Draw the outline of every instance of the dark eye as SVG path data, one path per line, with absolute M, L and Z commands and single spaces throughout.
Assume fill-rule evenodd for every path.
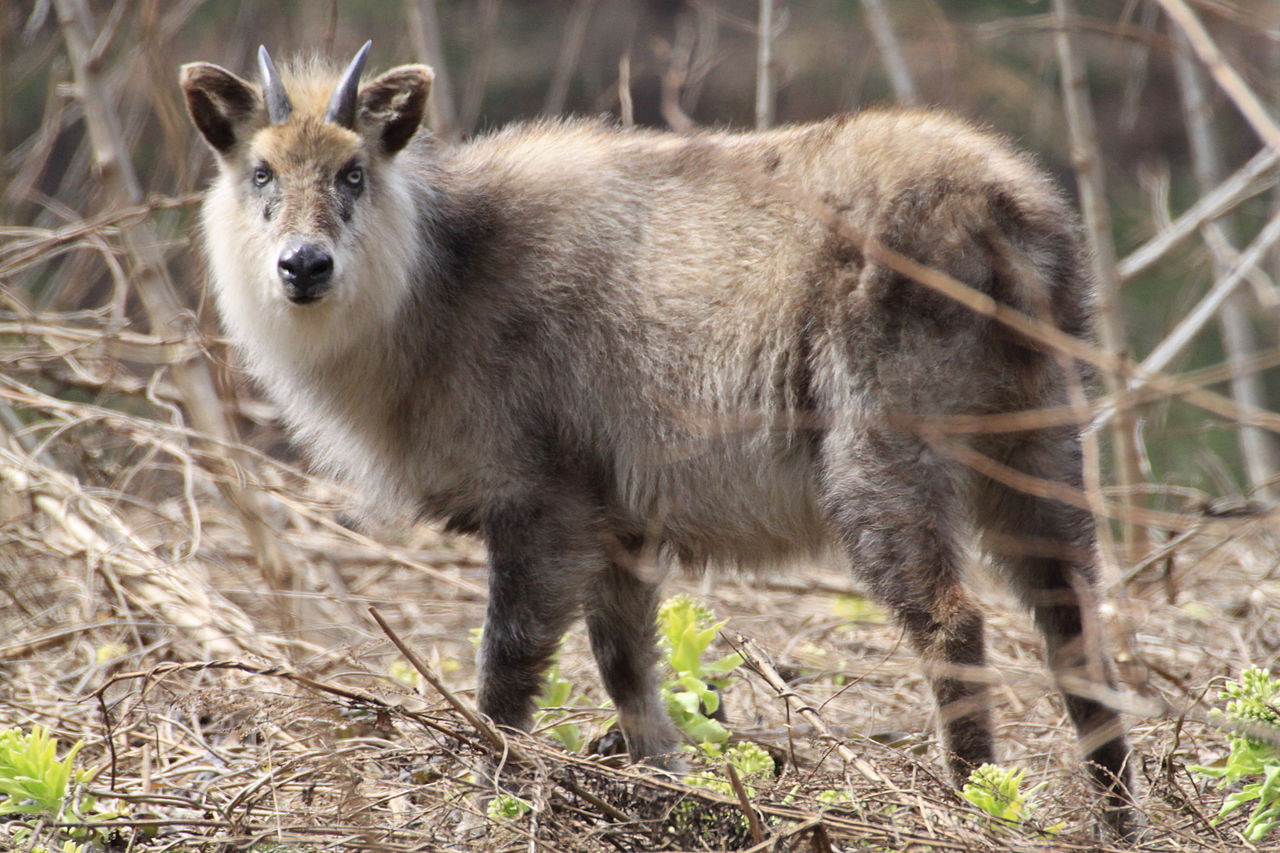
M 364 179 L 364 172 L 362 167 L 358 166 L 351 166 L 344 171 L 340 176 L 340 180 L 349 187 L 354 188 L 358 188 L 362 186 Z
M 273 173 L 266 165 L 256 167 L 253 173 L 252 180 L 255 187 L 263 187 L 273 179 Z

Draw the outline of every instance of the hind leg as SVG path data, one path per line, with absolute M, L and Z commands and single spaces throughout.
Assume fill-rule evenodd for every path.
M 964 783 L 974 767 L 994 760 L 987 685 L 974 675 L 985 663 L 982 614 L 962 589 L 959 499 L 966 471 L 938 456 L 914 436 L 878 434 L 844 438 L 837 433 L 826 437 L 823 451 L 824 499 L 827 515 L 851 558 L 855 572 L 868 584 L 874 596 L 891 608 L 913 646 L 921 654 L 939 710 L 941 734 L 949 770 L 957 786 Z
M 1114 709 L 1090 695 L 1092 687 L 1108 690 L 1115 684 L 1100 647 L 1095 594 L 1095 548 L 1093 520 L 1087 511 L 1060 501 L 1036 497 L 991 480 L 982 480 L 978 493 L 978 516 L 987 547 L 1033 615 L 1045 643 L 1048 662 L 1063 695 L 1068 714 L 1077 731 L 1094 785 L 1103 795 L 1106 822 L 1121 836 L 1130 832 L 1133 777 L 1130 752 L 1119 715 Z M 1005 459 L 1010 465 L 1029 474 L 1079 489 L 1082 477 L 1078 438 L 1066 432 L 1045 432 L 1024 439 Z

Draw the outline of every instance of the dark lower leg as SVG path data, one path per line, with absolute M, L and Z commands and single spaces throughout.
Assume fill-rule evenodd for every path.
M 957 590 L 952 592 L 931 611 L 905 610 L 898 612 L 912 640 L 924 659 L 939 712 L 941 737 L 948 768 L 955 785 L 964 785 L 974 767 L 994 761 L 988 686 L 973 678 L 985 663 L 982 616 Z
M 1093 517 L 1082 508 L 1054 500 L 1033 496 L 993 481 L 984 481 L 977 503 L 979 526 L 984 532 L 990 552 L 1032 612 L 1045 641 L 1048 662 L 1063 695 L 1069 717 L 1076 728 L 1093 783 L 1104 797 L 1104 821 L 1122 835 L 1127 834 L 1132 815 L 1132 772 L 1130 754 L 1118 713 L 1099 698 L 1114 686 L 1103 652 L 1093 589 L 1096 548 Z M 1016 469 L 1079 490 L 1083 481 L 1080 440 L 1074 432 L 1066 430 L 1032 434 L 1006 454 L 1006 462 Z
M 1126 830 L 1132 798 L 1133 777 L 1130 752 L 1119 715 L 1113 708 L 1089 694 L 1093 690 L 1106 691 L 1114 688 L 1114 683 L 1099 653 L 1090 653 L 1082 617 L 1081 594 L 1065 580 L 1060 586 L 1043 590 L 1036 594 L 1041 600 L 1034 607 L 1035 619 L 1045 638 L 1048 660 L 1063 695 L 1067 712 L 1077 732 L 1093 784 L 1103 795 L 1106 821 L 1123 834 Z
M 614 565 L 601 574 L 588 588 L 585 604 L 589 639 L 605 688 L 618 710 L 620 724 L 631 759 L 661 766 L 673 766 L 677 736 L 659 693 L 655 667 L 657 657 L 655 620 L 658 592 L 656 585 L 640 578 L 627 567 Z
M 580 593 L 571 585 L 572 573 L 537 555 L 517 554 L 515 559 L 509 559 L 491 546 L 492 564 L 489 581 L 489 599 L 478 659 L 479 681 L 477 702 L 480 710 L 500 726 L 527 731 L 531 724 L 534 698 L 542 687 L 544 673 L 578 607 Z
M 545 669 L 558 648 L 563 628 L 558 619 L 556 624 L 536 624 L 530 632 L 528 623 L 521 625 L 509 622 L 510 613 L 499 614 L 491 607 L 486 622 L 478 659 L 480 672 L 477 702 L 479 710 L 500 726 L 527 731 L 531 726 L 534 698 L 541 688 Z

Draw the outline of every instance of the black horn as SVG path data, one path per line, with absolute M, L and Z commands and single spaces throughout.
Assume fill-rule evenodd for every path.
M 359 81 L 372 41 L 367 41 L 357 53 L 343 74 L 329 102 L 325 116 L 326 121 L 337 124 L 348 129 L 354 129 Z
M 260 45 L 258 55 L 260 75 L 263 87 L 269 121 L 274 125 L 279 125 L 285 123 L 291 115 L 292 106 L 279 75 L 265 47 Z

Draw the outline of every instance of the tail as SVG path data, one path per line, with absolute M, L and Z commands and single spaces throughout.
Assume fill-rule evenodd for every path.
M 936 178 L 897 191 L 884 202 L 869 234 L 890 250 L 1071 335 L 1087 339 L 1092 329 L 1092 289 L 1072 214 L 1056 194 L 1027 192 L 993 183 L 970 183 L 951 178 Z M 887 317 L 895 317 L 901 322 L 922 323 L 940 334 L 988 326 L 991 336 L 1027 347 L 1036 345 L 1011 330 L 976 315 L 974 311 L 947 293 L 883 262 L 870 261 L 861 280 L 865 296 Z

